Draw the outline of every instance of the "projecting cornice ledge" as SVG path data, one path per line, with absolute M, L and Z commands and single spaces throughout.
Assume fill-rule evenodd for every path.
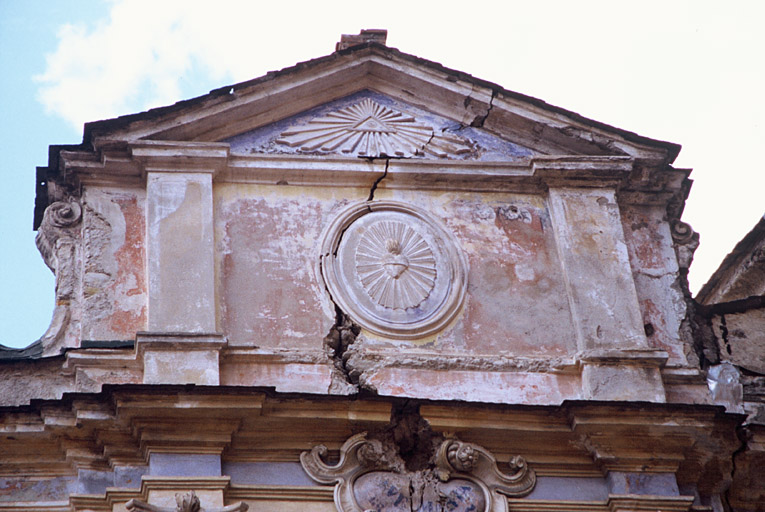
M 531 164 L 534 177 L 539 179 L 549 186 L 562 187 L 617 187 L 628 179 L 635 163 L 633 158 L 624 156 L 547 156 L 532 159 Z
M 128 143 L 128 151 L 133 158 L 141 164 L 143 174 L 150 172 L 207 173 L 215 175 L 227 167 L 230 150 L 229 144 L 225 143 L 149 141 L 137 141 Z
M 386 158 L 364 159 L 355 157 L 269 154 L 232 154 L 228 143 L 141 140 L 124 142 L 101 140 L 95 152 L 79 151 L 62 151 L 61 156 L 68 180 L 94 184 L 138 184 L 145 179 L 147 173 L 209 173 L 216 182 L 225 182 L 311 186 L 367 186 L 388 168 L 382 188 L 415 189 L 435 189 L 543 193 L 550 187 L 613 188 L 618 190 L 620 199 L 630 203 L 661 204 L 684 199 L 689 187 L 688 169 L 676 169 L 628 156 L 546 155 L 502 161 L 401 158 Z

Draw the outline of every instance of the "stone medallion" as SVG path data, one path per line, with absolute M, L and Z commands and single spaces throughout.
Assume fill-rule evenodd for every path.
M 466 281 L 466 263 L 455 239 L 441 225 L 420 209 L 392 201 L 356 204 L 342 212 L 327 230 L 322 251 L 322 274 L 334 301 L 357 323 L 367 330 L 385 336 L 408 339 L 419 338 L 433 334 L 447 325 L 459 310 L 465 293 Z

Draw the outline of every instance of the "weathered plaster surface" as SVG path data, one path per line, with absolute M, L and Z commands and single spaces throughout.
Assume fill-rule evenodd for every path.
M 575 340 L 571 335 L 572 324 L 548 213 L 541 198 L 523 195 L 442 193 L 428 197 L 402 191 L 392 194 L 396 199 L 410 201 L 430 211 L 453 232 L 468 260 L 468 292 L 464 311 L 451 328 L 438 337 L 436 348 L 446 351 L 457 350 L 477 354 L 493 353 L 558 356 L 576 351 Z
M 88 187 L 84 196 L 83 242 L 84 250 L 84 268 L 82 288 L 84 309 L 88 312 L 83 319 L 83 340 L 129 340 L 134 338 L 136 332 L 147 328 L 147 305 L 145 223 L 145 190 L 109 190 L 98 187 Z
M 721 315 L 717 315 L 712 318 L 712 325 L 719 344 L 722 357 L 726 360 L 749 371 L 765 375 L 765 309 L 753 309 L 745 312 Z
M 549 198 L 558 249 L 562 259 L 569 298 L 578 332 L 580 350 L 634 349 L 647 346 L 622 227 L 619 209 L 613 190 L 607 188 L 597 189 L 562 188 L 551 188 Z
M 157 351 L 147 351 L 144 360 L 144 383 L 151 384 L 181 384 L 220 385 L 218 351 L 206 350 L 191 350 L 187 351 L 171 350 L 159 350 Z
M 223 461 L 223 474 L 230 475 L 232 484 L 257 485 L 286 485 L 317 486 L 318 484 L 310 479 L 298 462 L 264 462 L 258 463 L 236 462 L 227 462 Z
M 57 501 L 66 500 L 70 492 L 75 492 L 77 488 L 77 483 L 76 479 L 69 477 L 57 477 L 59 478 L 41 479 L 19 478 L 0 478 L 0 503 L 5 502 L 22 501 Z
M 582 368 L 582 393 L 584 398 L 603 400 L 647 401 L 665 402 L 665 395 L 661 375 L 659 370 L 656 366 L 603 364 L 588 364 Z
M 379 395 L 416 397 L 430 399 L 464 400 L 481 402 L 510 403 L 559 404 L 565 399 L 576 399 L 580 397 L 579 380 L 576 376 L 523 372 L 474 372 L 454 370 L 450 371 L 436 371 L 424 369 L 413 370 L 394 368 L 385 368 L 372 372 L 365 380 L 366 386 L 376 389 Z
M 6 362 L 0 366 L 0 406 L 28 405 L 32 399 L 58 399 L 66 391 L 70 390 L 73 384 L 72 376 L 61 374 L 61 358 L 55 358 L 42 361 L 21 361 L 13 363 Z
M 149 311 L 149 331 L 201 332 L 216 332 L 213 266 L 212 184 L 210 174 L 151 173 L 147 179 L 148 223 Z
M 469 353 L 542 354 L 553 357 L 572 353 L 576 348 L 559 263 L 544 202 L 532 196 L 484 195 L 457 193 L 419 194 L 408 191 L 391 191 L 380 189 L 377 197 L 394 199 L 425 209 L 455 235 L 469 262 L 468 297 L 464 310 L 450 328 L 432 339 L 409 343 L 380 339 L 379 347 L 415 347 L 425 342 L 438 351 L 465 351 Z M 222 184 L 216 187 L 216 213 L 221 323 L 231 345 L 243 345 L 317 348 L 316 342 L 324 336 L 333 322 L 335 314 L 329 296 L 316 272 L 321 233 L 333 215 L 353 200 L 363 198 L 366 191 L 354 189 L 331 189 Z
M 669 356 L 667 366 L 688 366 L 686 354 L 692 349 L 684 343 L 680 336 L 681 324 L 686 315 L 686 306 L 682 292 L 677 281 L 679 270 L 669 227 L 662 207 L 642 205 L 622 205 L 621 210 L 623 228 L 636 289 L 649 346 L 666 351 Z
M 249 362 L 238 362 L 234 359 L 225 365 L 221 378 L 221 385 L 252 386 L 273 386 L 277 391 L 286 392 L 325 392 L 330 388 L 332 372 L 330 364 L 326 361 L 310 363 L 301 363 L 297 362 L 285 364 L 253 364 Z
M 355 189 L 321 189 L 311 192 L 301 187 L 222 184 L 216 187 L 216 222 L 217 268 L 221 326 L 232 346 L 282 347 L 316 349 L 334 322 L 334 309 L 317 273 L 321 232 L 333 213 L 346 205 L 349 197 L 356 199 L 365 197 L 369 190 Z

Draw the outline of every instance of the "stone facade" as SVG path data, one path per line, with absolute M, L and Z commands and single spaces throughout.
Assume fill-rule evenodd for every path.
M 689 170 L 671 167 L 680 147 L 620 130 L 385 46 L 383 30 L 344 37 L 333 54 L 168 107 L 86 125 L 83 145 L 53 147 L 49 165 L 38 169 L 38 248 L 56 276 L 56 307 L 49 331 L 29 349 L 0 351 L 0 399 L 2 406 L 0 510 L 371 510 L 715 510 L 758 510 L 757 499 L 735 498 L 756 487 L 734 462 L 747 421 L 741 399 L 716 393 L 700 332 L 704 329 L 684 279 L 699 237 L 679 219 L 690 185 Z

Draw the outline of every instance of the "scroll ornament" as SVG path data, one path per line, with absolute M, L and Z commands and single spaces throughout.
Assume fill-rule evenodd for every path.
M 61 239 L 71 239 L 77 237 L 77 231 L 82 215 L 82 208 L 79 203 L 75 202 L 58 201 L 53 203 L 46 208 L 35 242 L 47 266 L 56 273 L 56 244 Z
M 516 456 L 510 462 L 511 474 L 501 472 L 493 455 L 478 445 L 462 442 L 453 438 L 445 440 L 438 448 L 433 468 L 417 471 L 408 471 L 398 456 L 385 449 L 379 440 L 368 439 L 366 432 L 351 437 L 341 446 L 339 463 L 330 465 L 323 461 L 327 454 L 327 448 L 321 445 L 301 454 L 301 463 L 308 476 L 322 484 L 335 484 L 334 499 L 338 512 L 351 512 L 433 510 L 508 512 L 507 497 L 521 497 L 531 493 L 536 483 L 536 476 L 522 457 Z
M 129 512 L 245 512 L 249 509 L 248 505 L 242 502 L 232 505 L 216 508 L 202 508 L 200 500 L 193 491 L 183 494 L 176 494 L 176 500 L 177 506 L 173 508 L 169 507 L 162 507 L 151 505 L 140 500 L 132 499 L 126 503 L 126 507 Z
M 694 231 L 690 225 L 679 220 L 675 220 L 670 223 L 671 234 L 675 247 L 678 260 L 678 264 L 681 270 L 687 272 L 692 262 L 694 253 L 699 244 L 699 235 Z
M 67 334 L 70 325 L 71 311 L 76 300 L 75 292 L 78 281 L 78 267 L 76 263 L 80 249 L 79 242 L 82 213 L 82 205 L 73 201 L 57 201 L 48 206 L 45 212 L 35 240 L 37 246 L 47 266 L 54 272 L 56 279 L 56 304 L 50 326 L 38 342 L 42 344 L 44 355 L 55 355 L 66 347 L 72 345 L 72 336 Z

